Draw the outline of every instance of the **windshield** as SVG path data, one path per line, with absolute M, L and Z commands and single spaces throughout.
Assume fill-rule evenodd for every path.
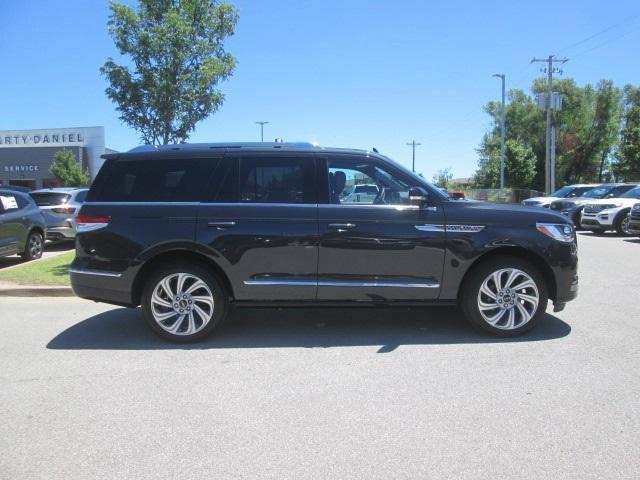
M 360 193 L 377 195 L 378 194 L 378 190 L 377 186 L 373 185 L 355 185 L 354 188 L 353 193 Z
M 602 198 L 606 195 L 612 190 L 613 190 L 613 187 L 597 187 L 590 190 L 588 191 L 583 194 L 582 197 L 600 199 L 598 198 Z
M 623 194 L 620 198 L 631 198 L 640 199 L 640 186 L 638 186 L 634 188 Z
M 410 170 L 401 164 L 390 158 L 384 155 L 376 154 L 394 165 L 397 168 L 403 171 L 404 173 L 409 175 L 418 181 L 418 184 L 427 185 L 433 189 L 433 191 L 439 194 L 441 199 L 448 200 L 449 198 L 447 194 L 442 192 L 440 189 L 434 186 L 423 177 Z
M 561 188 L 552 194 L 551 196 L 556 197 L 563 198 L 567 196 L 574 188 L 575 187 L 573 187 L 566 186 Z
M 59 205 L 63 204 L 67 202 L 71 196 L 70 194 L 57 192 L 42 192 L 38 193 L 30 193 L 31 196 L 35 201 L 38 206 L 50 206 Z

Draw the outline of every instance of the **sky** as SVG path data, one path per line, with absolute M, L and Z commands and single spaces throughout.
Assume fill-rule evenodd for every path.
M 196 125 L 189 142 L 259 141 L 261 133 L 256 121 L 270 121 L 265 127 L 265 140 L 312 141 L 327 147 L 374 148 L 410 167 L 412 150 L 406 143 L 416 139 L 416 170 L 429 179 L 438 169 L 450 168 L 455 178 L 473 175 L 477 164 L 477 147 L 491 123 L 482 106 L 500 97 L 500 80 L 491 75 L 504 72 L 508 88 L 529 89 L 533 79 L 542 75 L 539 64 L 530 64 L 530 59 L 554 54 L 568 57 L 563 77 L 572 77 L 581 85 L 611 78 L 619 87 L 627 83 L 640 84 L 640 4 L 636 0 L 486 1 L 270 0 L 233 0 L 241 16 L 234 36 L 227 41 L 227 50 L 237 58 L 238 65 L 233 76 L 219 86 L 227 98 L 217 113 Z M 106 81 L 98 72 L 107 57 L 120 57 L 107 31 L 108 2 L 100 0 L 1 0 L 0 19 L 0 129 L 53 128 L 104 125 L 107 147 L 125 151 L 140 143 L 138 134 L 119 120 L 114 104 L 105 96 Z

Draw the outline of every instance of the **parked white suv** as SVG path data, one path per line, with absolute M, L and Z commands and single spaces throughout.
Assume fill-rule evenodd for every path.
M 621 235 L 631 235 L 629 228 L 629 220 L 628 215 L 633 205 L 637 203 L 640 198 L 640 185 L 623 194 L 617 198 L 608 198 L 594 201 L 585 205 L 582 213 L 580 222 L 582 227 L 595 233 L 601 233 L 608 230 L 614 230 Z
M 579 197 L 588 191 L 600 185 L 598 184 L 578 184 L 574 185 L 567 185 L 554 192 L 549 196 L 537 197 L 533 197 L 526 199 L 521 202 L 523 206 L 533 207 L 531 206 L 549 208 L 552 202 L 559 199 Z

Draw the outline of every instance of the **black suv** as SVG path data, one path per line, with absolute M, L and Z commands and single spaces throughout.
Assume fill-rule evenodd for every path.
M 310 144 L 204 144 L 139 147 L 127 153 L 108 154 L 77 218 L 76 256 L 70 272 L 74 291 L 80 297 L 127 306 L 142 305 L 147 322 L 156 333 L 172 341 L 190 341 L 204 337 L 221 324 L 231 306 L 278 306 L 459 305 L 473 324 L 497 335 L 514 336 L 532 328 L 544 314 L 548 299 L 554 300 L 556 312 L 577 295 L 577 244 L 572 224 L 560 214 L 537 208 L 453 201 L 429 183 L 377 152 L 317 147 Z M 346 195 L 359 184 L 378 186 L 376 195 Z

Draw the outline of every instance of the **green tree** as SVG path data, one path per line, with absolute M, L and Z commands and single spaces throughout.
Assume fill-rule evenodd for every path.
M 55 151 L 54 160 L 50 170 L 55 179 L 59 182 L 61 186 L 67 187 L 84 186 L 88 184 L 90 177 L 88 171 L 82 169 L 78 163 L 72 151 L 68 150 Z
M 436 186 L 444 188 L 448 188 L 453 177 L 453 175 L 450 168 L 443 169 L 439 169 L 433 177 L 432 182 Z
M 556 184 L 563 184 L 604 180 L 609 176 L 608 166 L 617 141 L 620 118 L 621 91 L 608 80 L 602 80 L 594 87 L 590 85 L 581 88 L 571 79 L 555 80 L 553 90 L 563 94 L 563 110 L 553 112 L 553 120 L 557 133 L 556 156 Z M 544 110 L 538 107 L 533 97 L 520 90 L 510 90 L 506 113 L 506 135 L 507 145 L 511 139 L 511 153 L 506 153 L 505 180 L 507 187 L 543 189 L 545 181 L 546 122 Z M 478 150 L 479 156 L 478 170 L 476 174 L 476 186 L 482 188 L 496 188 L 499 184 L 499 150 L 500 102 L 489 102 L 484 109 L 492 118 L 492 128 L 484 137 Z M 532 94 L 543 94 L 547 91 L 546 79 L 536 79 L 532 85 Z M 521 173 L 508 170 L 517 166 L 526 169 Z M 534 165 L 533 176 L 529 167 L 533 159 Z
M 224 40 L 233 34 L 238 18 L 237 10 L 230 4 L 212 0 L 139 0 L 137 10 L 116 1 L 110 3 L 109 31 L 120 53 L 130 59 L 132 68 L 119 64 L 109 57 L 101 69 L 109 84 L 105 94 L 116 104 L 122 121 L 138 131 L 143 142 L 151 144 L 163 144 L 179 142 L 187 139 L 197 123 L 217 111 L 224 101 L 224 95 L 217 87 L 220 82 L 230 77 L 236 65 L 236 59 L 224 50 Z
M 613 168 L 616 176 L 619 180 L 632 181 L 640 180 L 640 87 L 636 87 L 628 84 L 624 89 L 624 108 L 622 122 L 622 129 L 620 135 L 620 144 L 615 156 L 615 161 Z

